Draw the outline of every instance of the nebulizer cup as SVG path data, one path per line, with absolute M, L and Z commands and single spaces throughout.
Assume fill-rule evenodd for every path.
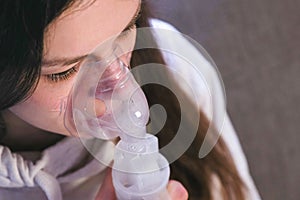
M 120 139 L 115 148 L 114 160 L 112 173 L 113 183 L 116 193 L 118 199 L 147 199 L 155 200 L 168 198 L 166 190 L 170 172 L 167 160 L 159 153 L 158 142 L 156 136 L 146 133 L 146 127 L 149 117 L 149 110 L 146 98 L 142 90 L 135 80 L 129 69 L 121 58 L 129 52 L 122 51 L 121 45 L 114 41 L 109 45 L 102 45 L 98 48 L 85 59 L 81 66 L 68 101 L 68 105 L 65 114 L 65 126 L 72 132 L 77 134 L 81 137 L 89 138 L 93 137 L 106 140 L 110 140 L 119 137 Z M 104 47 L 110 46 L 109 51 Z

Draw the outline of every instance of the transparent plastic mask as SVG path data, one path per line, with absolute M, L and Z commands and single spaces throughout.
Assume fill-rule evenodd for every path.
M 154 135 L 160 131 L 169 114 L 158 104 L 151 105 L 151 122 L 147 124 L 149 116 L 148 105 L 140 86 L 155 84 L 170 89 L 178 99 L 181 113 L 188 113 L 188 119 L 194 120 L 181 120 L 174 138 L 159 150 L 169 161 L 173 162 L 183 154 L 192 143 L 197 133 L 200 117 L 198 109 L 208 108 L 207 113 L 211 122 L 199 153 L 200 158 L 206 156 L 216 143 L 222 130 L 226 112 L 225 94 L 222 86 L 218 71 L 213 61 L 204 49 L 193 39 L 177 31 L 149 27 L 136 29 L 134 34 L 127 32 L 121 34 L 120 40 L 113 37 L 102 43 L 88 56 L 81 66 L 72 90 L 68 98 L 68 104 L 64 102 L 62 108 L 66 106 L 65 117 L 65 125 L 72 134 L 80 137 L 83 144 L 90 152 L 94 151 L 83 138 L 90 138 L 111 139 L 117 137 L 119 133 L 127 136 L 143 137 L 146 123 L 149 131 Z M 139 51 L 146 49 L 152 49 L 159 50 L 167 64 L 151 62 L 136 66 L 129 71 L 122 57 L 133 51 Z M 97 107 L 100 103 L 104 105 L 105 111 L 101 115 L 97 114 Z M 174 87 L 167 79 L 173 78 L 179 87 Z M 134 38 L 135 44 L 129 45 L 128 38 Z M 138 85 L 133 78 L 131 73 L 137 76 Z M 110 163 L 99 159 L 103 163 L 110 166 Z M 205 104 L 200 105 L 202 99 Z M 110 79 L 107 77 L 115 77 Z M 204 98 L 204 94 L 208 99 Z
M 169 176 L 168 162 L 174 162 L 191 145 L 197 133 L 200 118 L 198 109 L 202 91 L 198 81 L 207 78 L 206 84 L 209 95 L 216 97 L 211 99 L 213 105 L 212 116 L 212 123 L 218 128 L 222 128 L 224 112 L 223 94 L 221 88 L 216 87 L 212 79 L 216 75 L 211 69 L 211 64 L 198 52 L 204 52 L 201 46 L 197 44 L 190 38 L 178 32 L 164 29 L 141 28 L 136 30 L 137 35 L 135 48 L 128 50 L 125 43 L 113 38 L 97 47 L 86 59 L 81 66 L 72 91 L 69 96 L 65 116 L 65 125 L 71 133 L 76 133 L 80 138 L 93 137 L 101 139 L 112 139 L 120 135 L 121 139 L 115 147 L 114 152 L 113 172 L 112 173 L 115 190 L 119 199 L 155 199 L 166 186 Z M 188 113 L 188 120 L 182 120 L 175 136 L 167 145 L 159 149 L 157 140 L 153 134 L 146 134 L 146 126 L 149 117 L 149 113 L 147 101 L 140 87 L 147 84 L 159 84 L 171 90 L 178 99 L 181 113 Z M 133 50 L 151 49 L 158 49 L 162 52 L 173 57 L 169 60 L 172 65 L 168 66 L 157 63 L 149 63 L 134 67 L 132 74 L 135 70 L 139 76 L 138 85 L 122 58 Z M 220 136 L 209 128 L 208 133 L 200 150 L 199 156 L 207 155 Z M 166 79 L 166 71 L 175 78 L 180 87 L 172 87 Z M 80 140 L 97 159 L 97 153 L 93 151 L 94 143 L 90 146 L 88 141 Z M 159 43 L 159 47 L 149 39 L 149 35 L 155 36 Z M 99 161 L 108 166 L 113 162 L 99 157 Z M 155 117 L 155 121 L 164 121 L 160 111 Z M 192 102 L 184 100 L 189 97 Z M 99 106 L 103 108 L 99 112 Z M 216 113 L 216 109 L 221 112 Z M 217 89 L 221 92 L 216 93 Z M 162 153 L 167 159 L 163 158 Z M 222 94 L 216 96 L 214 94 Z M 156 75 L 163 74 L 163 76 Z
M 65 117 L 65 124 L 71 133 L 78 133 L 80 137 L 88 137 L 92 136 L 101 139 L 111 139 L 118 136 L 125 137 L 132 136 L 137 137 L 142 136 L 145 132 L 146 125 L 149 117 L 148 105 L 144 94 L 140 87 L 136 82 L 128 67 L 121 58 L 126 56 L 126 52 L 122 51 L 121 47 L 116 41 L 108 51 L 106 48 L 99 48 L 86 58 L 81 67 L 72 91 L 70 95 Z M 120 135 L 122 132 L 127 134 Z M 104 47 L 109 45 L 103 45 Z

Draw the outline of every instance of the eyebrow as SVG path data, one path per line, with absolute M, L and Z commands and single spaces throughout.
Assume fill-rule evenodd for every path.
M 71 58 L 64 57 L 60 58 L 56 58 L 49 60 L 42 60 L 42 67 L 47 67 L 56 66 L 58 65 L 65 66 L 77 63 L 77 62 L 81 61 L 89 55 L 90 54 L 86 54 L 84 55 L 78 56 Z M 121 33 L 129 30 L 133 27 L 140 16 L 141 10 L 141 3 L 140 3 L 135 14 L 128 24 L 127 25 L 122 31 Z

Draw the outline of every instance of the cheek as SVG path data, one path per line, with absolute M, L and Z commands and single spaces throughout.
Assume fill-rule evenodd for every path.
M 56 94 L 52 92 L 47 91 L 41 92 L 36 91 L 32 96 L 25 101 L 14 106 L 9 109 L 23 120 L 31 124 L 40 128 L 44 128 L 43 125 L 48 122 L 54 125 L 53 123 L 57 123 L 58 119 L 62 117 L 62 111 L 63 107 L 62 106 L 64 101 L 67 101 L 67 97 L 68 93 L 64 93 Z
M 49 111 L 53 112 L 57 112 L 61 114 L 66 109 L 68 100 L 68 96 L 64 96 L 66 97 L 60 97 L 57 99 L 50 102 L 49 103 Z
M 69 96 L 70 88 L 69 86 L 65 86 L 61 84 L 58 83 L 59 85 L 60 86 L 43 87 L 43 85 L 37 88 L 33 95 L 25 102 L 23 103 L 27 104 L 27 106 L 31 107 L 35 106 L 36 110 L 41 109 L 41 110 L 46 112 L 50 111 L 52 112 L 56 112 L 60 111 L 61 106 L 66 102 L 67 102 L 68 96 Z
M 62 92 L 58 93 L 54 92 L 44 92 L 33 96 L 26 102 L 27 106 L 29 103 L 30 107 L 34 106 L 37 109 L 41 109 L 42 111 L 49 112 L 61 112 L 68 99 L 69 92 Z
M 70 86 L 64 85 L 59 83 L 54 86 L 50 86 L 49 84 L 44 84 L 40 82 L 32 96 L 25 101 L 14 106 L 9 109 L 22 120 L 36 127 L 53 132 L 65 134 L 69 133 L 65 130 L 63 120 L 64 114 L 62 105 L 65 105 L 67 101 L 70 89 L 69 90 Z

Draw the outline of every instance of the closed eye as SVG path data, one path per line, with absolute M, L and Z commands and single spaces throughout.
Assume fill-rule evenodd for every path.
M 78 67 L 80 64 L 81 63 L 77 63 L 76 65 L 72 67 L 65 71 L 59 73 L 49 74 L 45 75 L 46 79 L 51 82 L 56 82 L 54 83 L 62 81 L 67 80 L 77 73 L 78 69 Z

